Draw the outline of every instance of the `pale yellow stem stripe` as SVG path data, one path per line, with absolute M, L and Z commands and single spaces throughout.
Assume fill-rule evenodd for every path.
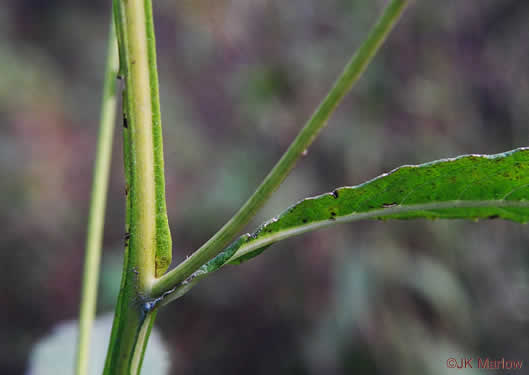
M 135 125 L 131 130 L 136 134 L 130 134 L 136 142 L 136 158 L 137 184 L 137 198 L 135 204 L 137 204 L 136 240 L 138 245 L 138 264 L 142 264 L 142 270 L 140 274 L 139 289 L 147 293 L 154 279 L 155 265 L 154 261 L 155 237 L 156 230 L 155 217 L 156 208 L 155 201 L 154 157 L 153 150 L 152 117 L 150 90 L 149 69 L 146 34 L 145 15 L 143 0 L 130 0 L 126 8 L 127 28 L 129 32 L 128 45 L 129 54 L 133 57 L 130 63 L 130 72 L 132 79 L 132 85 L 134 105 L 129 108 L 134 111 Z M 146 93 L 141 96 L 137 93 Z

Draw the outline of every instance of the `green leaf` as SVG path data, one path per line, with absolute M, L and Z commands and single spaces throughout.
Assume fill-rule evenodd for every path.
M 233 244 L 239 247 L 228 263 L 239 264 L 260 254 L 267 247 L 280 240 L 322 227 L 337 223 L 365 219 L 414 219 L 418 218 L 439 219 L 493 219 L 500 218 L 522 223 L 529 222 L 529 148 L 522 148 L 495 155 L 467 155 L 449 159 L 444 159 L 420 165 L 403 166 L 358 186 L 337 188 L 333 192 L 302 200 L 279 215 L 260 226 L 254 233 L 242 236 L 228 248 L 233 253 Z
M 242 235 L 222 252 L 201 267 L 180 285 L 169 292 L 170 296 L 165 303 L 180 297 L 188 291 L 201 279 L 216 271 L 226 264 L 240 264 L 262 253 L 267 247 L 280 240 L 333 224 L 364 219 L 415 219 L 419 218 L 436 219 L 493 219 L 500 218 L 522 223 L 529 222 L 529 148 L 520 148 L 515 150 L 495 155 L 466 155 L 450 159 L 444 159 L 420 165 L 403 166 L 358 186 L 338 188 L 332 192 L 302 200 L 260 226 L 254 233 Z

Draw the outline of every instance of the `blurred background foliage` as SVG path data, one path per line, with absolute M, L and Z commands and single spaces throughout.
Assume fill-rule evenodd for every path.
M 420 222 L 364 222 L 330 228 L 275 245 L 275 249 L 240 267 L 228 267 L 159 313 L 157 323 L 172 359 L 171 373 L 215 374 L 454 374 L 445 364 L 448 357 L 484 357 L 529 360 L 529 228 L 506 222 Z M 185 258 L 221 226 L 256 187 L 314 109 L 378 15 L 386 1 L 317 0 L 155 0 L 154 5 L 163 116 L 168 207 L 173 236 L 175 263 Z M 77 317 L 84 244 L 111 0 L 4 0 L 0 6 L 0 200 L 1 246 L 0 372 L 5 375 L 26 373 L 31 348 L 59 322 Z M 526 145 L 529 131 L 529 2 L 520 0 L 415 1 L 370 68 L 331 120 L 330 124 L 248 230 L 300 199 L 346 185 L 355 185 L 402 164 L 419 163 L 466 153 L 495 153 Z M 112 311 L 119 284 L 122 259 L 124 196 L 120 130 L 118 125 L 107 212 L 99 312 Z

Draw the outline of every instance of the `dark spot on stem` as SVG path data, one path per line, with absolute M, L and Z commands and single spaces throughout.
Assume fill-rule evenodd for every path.
M 495 219 L 499 218 L 501 217 L 497 214 L 493 215 L 491 215 L 486 218 L 491 220 Z
M 334 216 L 332 217 L 336 216 L 336 212 L 331 212 L 331 216 Z
M 302 219 L 303 224 L 304 223 L 307 223 L 308 220 L 306 219 Z
M 129 191 L 129 187 L 127 183 L 125 186 L 125 195 L 128 196 Z
M 383 208 L 387 208 L 394 207 L 398 205 L 396 202 L 391 202 L 393 203 L 385 203 L 383 204 Z
M 123 126 L 124 128 L 128 128 L 128 123 L 127 118 L 124 114 L 123 119 Z
M 339 193 L 337 189 L 333 191 L 332 194 L 335 199 L 337 199 L 339 197 Z
M 130 238 L 130 236 L 131 236 L 129 232 L 125 232 L 124 239 L 124 243 L 125 247 L 128 246 L 128 242 Z

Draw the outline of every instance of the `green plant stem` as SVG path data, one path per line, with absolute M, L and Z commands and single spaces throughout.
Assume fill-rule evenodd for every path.
M 124 116 L 127 120 L 127 126 L 124 130 L 125 171 L 128 186 L 127 207 L 127 223 L 130 236 L 129 245 L 129 258 L 131 267 L 135 267 L 138 281 L 138 292 L 143 293 L 148 292 L 155 273 L 155 205 L 154 162 L 152 125 L 151 86 L 150 82 L 146 24 L 145 23 L 145 2 L 141 0 L 118 0 L 115 9 L 115 16 L 120 52 L 120 73 L 126 83 L 123 98 Z
M 114 17 L 119 48 L 120 66 L 119 74 L 124 81 L 125 87 L 123 94 L 124 138 L 124 160 L 127 198 L 126 219 L 125 257 L 121 284 L 105 366 L 104 374 L 111 375 L 139 374 L 150 331 L 156 315 L 153 305 L 149 302 L 150 288 L 157 274 L 163 273 L 169 262 L 171 242 L 165 206 L 161 125 L 159 107 L 155 52 L 155 42 L 151 0 L 114 0 L 113 5 Z
M 104 81 L 103 96 L 98 141 L 94 171 L 86 244 L 79 322 L 79 331 L 76 364 L 76 375 L 85 375 L 88 369 L 91 334 L 96 308 L 99 272 L 105 211 L 112 152 L 112 145 L 117 102 L 116 93 L 116 79 L 118 68 L 118 60 L 117 47 L 113 23 L 111 22 L 108 40 L 108 47 Z
M 202 265 L 222 251 L 228 244 L 241 230 L 269 198 L 286 177 L 302 154 L 311 144 L 341 101 L 365 70 L 403 12 L 409 1 L 405 0 L 393 0 L 386 8 L 376 24 L 370 32 L 367 38 L 348 63 L 330 91 L 284 154 L 254 193 L 236 214 L 211 238 L 188 258 L 174 269 L 157 280 L 153 286 L 152 295 L 158 297 L 171 290 L 183 281 Z

